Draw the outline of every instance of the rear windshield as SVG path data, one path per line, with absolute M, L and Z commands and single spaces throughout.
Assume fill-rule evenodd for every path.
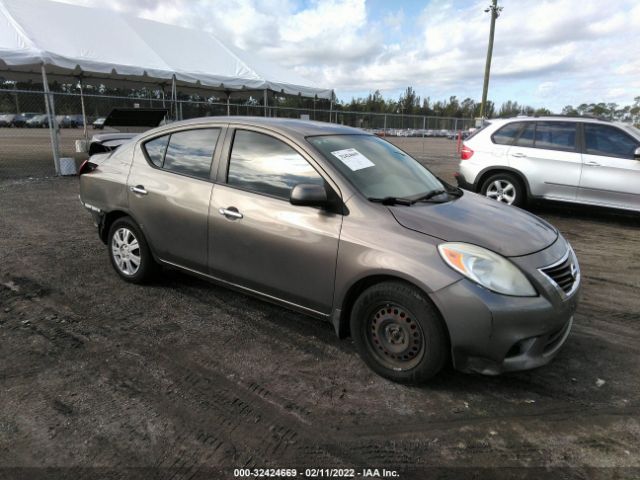
M 640 129 L 634 126 L 629 124 L 625 124 L 624 127 L 625 128 L 633 135 L 638 139 L 640 140 Z
M 469 140 L 474 137 L 479 133 L 489 126 L 492 123 L 485 120 L 481 127 L 478 128 L 471 133 L 466 139 L 467 140 Z
M 414 159 L 387 141 L 372 135 L 331 135 L 310 137 L 306 138 L 315 148 L 363 194 L 368 198 L 403 197 L 409 197 L 443 189 L 442 183 L 429 171 Z

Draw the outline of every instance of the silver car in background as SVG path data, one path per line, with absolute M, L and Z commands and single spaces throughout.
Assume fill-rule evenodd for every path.
M 460 370 L 491 374 L 537 367 L 548 363 L 557 353 L 570 332 L 580 287 L 580 270 L 573 249 L 554 227 L 529 213 L 450 186 L 391 143 L 356 129 L 318 122 L 240 117 L 216 117 L 179 122 L 146 132 L 111 152 L 94 156 L 80 168 L 81 202 L 92 214 L 115 271 L 126 281 L 139 283 L 149 280 L 163 264 L 331 322 L 339 337 L 351 336 L 362 358 L 377 374 L 405 384 L 425 381 L 438 373 L 449 359 Z
M 640 211 L 640 131 L 632 125 L 582 117 L 519 117 L 493 120 L 465 141 L 461 151 L 461 159 L 457 178 L 459 186 L 511 205 L 523 206 L 531 198 L 536 198 Z

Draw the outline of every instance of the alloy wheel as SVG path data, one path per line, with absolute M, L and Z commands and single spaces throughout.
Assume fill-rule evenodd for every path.
M 485 195 L 489 198 L 511 205 L 513 204 L 516 199 L 516 189 L 514 185 L 510 182 L 506 180 L 501 179 L 497 179 L 490 184 L 487 188 Z
M 141 262 L 141 255 L 139 242 L 134 233 L 129 229 L 125 227 L 118 228 L 112 237 L 111 246 L 111 250 L 114 261 L 119 271 L 125 275 L 132 276 L 138 272 Z

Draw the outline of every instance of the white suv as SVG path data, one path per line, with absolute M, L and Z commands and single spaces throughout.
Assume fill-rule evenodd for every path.
M 466 140 L 462 146 L 460 166 L 456 178 L 461 187 L 512 205 L 523 206 L 529 197 L 595 205 L 640 211 L 640 130 L 630 125 L 582 117 L 518 117 L 516 118 L 492 120 Z

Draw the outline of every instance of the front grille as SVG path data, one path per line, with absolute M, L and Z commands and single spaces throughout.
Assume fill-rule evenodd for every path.
M 540 271 L 546 275 L 550 279 L 567 295 L 571 292 L 579 278 L 579 272 L 577 264 L 571 252 L 567 252 L 567 255 L 559 262 L 553 265 L 540 269 Z

